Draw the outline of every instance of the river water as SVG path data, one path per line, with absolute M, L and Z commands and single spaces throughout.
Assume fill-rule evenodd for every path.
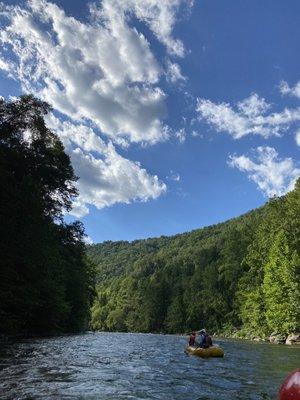
M 26 340 L 18 342 L 1 344 L 0 355 L 0 399 L 18 399 L 88 399 L 92 400 L 145 399 L 178 400 L 242 400 L 275 399 L 279 386 L 288 372 L 300 366 L 300 348 L 227 340 L 217 340 L 218 344 L 224 348 L 226 356 L 222 359 L 202 359 L 184 354 L 186 338 L 178 336 L 165 335 L 112 333 L 91 333 L 89 334 Z

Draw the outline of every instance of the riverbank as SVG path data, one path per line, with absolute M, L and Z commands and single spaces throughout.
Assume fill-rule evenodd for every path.
M 296 346 L 300 346 L 300 333 L 292 333 L 288 335 L 279 334 L 274 332 L 269 336 L 257 336 L 248 334 L 240 330 L 228 332 L 223 332 L 213 333 L 212 337 L 223 339 L 221 338 L 232 339 L 242 339 L 257 342 L 266 342 L 274 344 L 280 344 L 292 346 L 292 345 Z

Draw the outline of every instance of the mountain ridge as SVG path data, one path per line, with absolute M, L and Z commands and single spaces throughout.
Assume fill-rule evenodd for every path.
M 107 241 L 101 244 L 89 246 L 88 255 L 96 265 L 97 277 L 97 297 L 92 308 L 92 329 L 151 332 L 181 332 L 205 326 L 214 332 L 238 330 L 242 336 L 265 336 L 275 330 L 285 335 L 299 328 L 299 312 L 295 306 L 299 298 L 299 217 L 299 180 L 295 190 L 280 198 L 272 199 L 263 206 L 226 221 L 206 227 L 174 235 L 131 241 Z M 282 297 L 288 297 L 285 303 L 286 310 L 281 310 Z M 279 316 L 274 303 L 280 308 Z

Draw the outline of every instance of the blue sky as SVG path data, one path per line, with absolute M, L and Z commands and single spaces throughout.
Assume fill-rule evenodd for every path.
M 294 181 L 300 174 L 299 158 L 300 142 L 300 62 L 299 53 L 300 27 L 299 23 L 300 1 L 268 0 L 200 0 L 196 2 L 176 0 L 102 0 L 89 11 L 85 1 L 56 1 L 32 0 L 31 2 L 7 1 L 1 7 L 0 95 L 7 97 L 30 91 L 50 102 L 55 110 L 47 124 L 61 136 L 79 179 L 80 197 L 74 208 L 74 216 L 66 216 L 67 221 L 80 217 L 90 238 L 95 242 L 106 240 L 127 240 L 173 234 L 216 223 L 239 215 L 264 203 L 270 196 L 283 194 L 292 189 Z

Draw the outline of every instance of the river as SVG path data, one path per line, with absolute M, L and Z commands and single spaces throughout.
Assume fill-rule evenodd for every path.
M 224 359 L 202 359 L 184 354 L 186 338 L 173 335 L 133 334 L 117 333 L 90 333 L 88 334 L 25 340 L 1 344 L 0 357 L 0 398 L 4 400 L 57 399 L 117 400 L 122 399 L 200 400 L 255 400 L 268 398 L 275 399 L 280 384 L 288 372 L 300 366 L 300 348 L 229 340 L 216 340 L 225 349 Z

